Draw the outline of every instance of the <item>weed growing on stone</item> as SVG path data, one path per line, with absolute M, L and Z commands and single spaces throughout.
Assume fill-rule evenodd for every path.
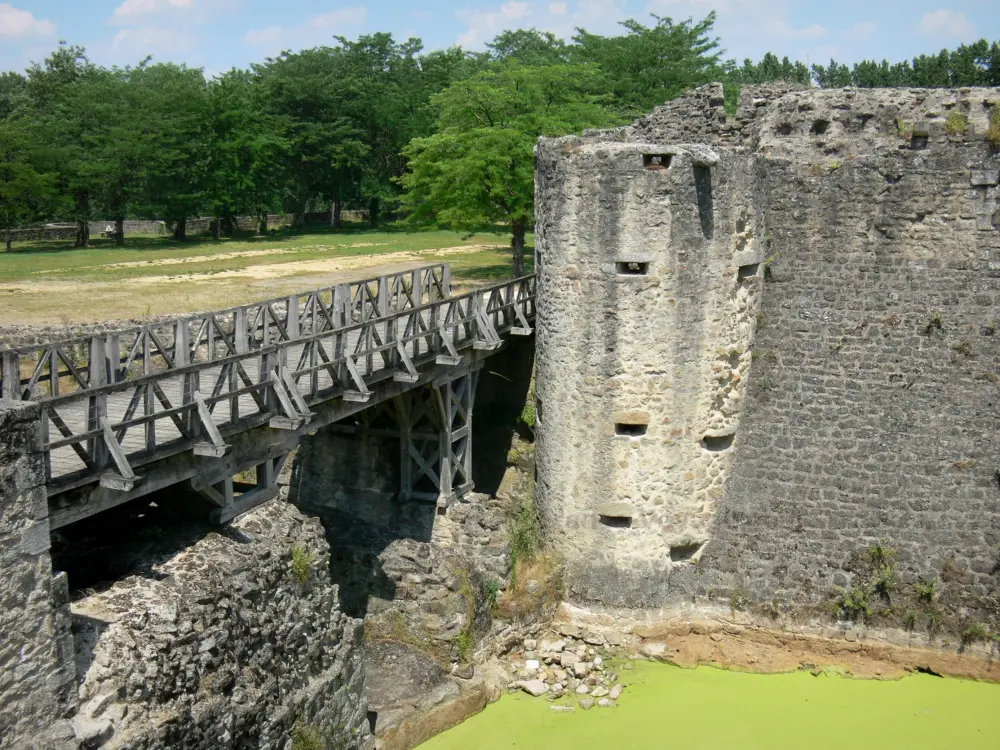
M 910 631 L 914 630 L 916 628 L 917 620 L 917 613 L 912 610 L 908 610 L 904 618 L 904 625 L 907 630 Z
M 897 137 L 908 140 L 912 138 L 913 132 L 913 123 L 910 121 L 900 117 L 899 116 L 896 120 Z
M 940 311 L 934 310 L 931 314 L 925 327 L 925 333 L 930 334 L 935 330 L 943 330 L 944 320 Z
M 968 118 L 963 112 L 957 111 L 952 111 L 947 115 L 945 124 L 947 133 L 951 135 L 961 135 L 966 132 L 968 125 Z
M 767 321 L 765 313 L 761 311 L 758 311 L 755 318 L 756 326 L 756 330 L 759 331 L 763 330 L 765 326 Z
M 485 579 L 482 584 L 482 591 L 484 599 L 488 604 L 491 610 L 495 609 L 499 598 L 500 586 L 499 582 L 494 579 Z
M 958 353 L 966 357 L 970 358 L 974 356 L 974 350 L 971 342 L 964 339 L 952 344 L 951 348 Z
M 984 642 L 990 640 L 992 633 L 984 624 L 976 622 L 969 625 L 963 630 L 961 637 L 961 642 L 964 647 L 978 642 Z
M 738 611 L 744 611 L 750 606 L 751 602 L 750 594 L 744 589 L 740 587 L 736 587 L 731 591 L 729 601 L 731 610 L 733 614 Z
M 872 615 L 872 607 L 867 589 L 863 586 L 855 585 L 849 591 L 845 591 L 840 600 L 840 607 L 846 618 L 852 621 L 859 622 L 866 621 L 870 619 Z
M 291 572 L 298 583 L 303 585 L 307 583 L 312 573 L 312 567 L 315 560 L 315 556 L 300 545 L 296 544 L 292 549 L 292 553 Z
M 527 563 L 538 553 L 540 542 L 540 532 L 537 514 L 533 501 L 530 497 L 526 497 L 511 506 L 508 519 L 509 537 L 509 554 L 513 571 L 519 562 Z
M 981 328 L 981 334 L 985 336 L 993 336 L 997 332 L 998 324 L 998 320 L 995 318 L 988 320 Z
M 316 727 L 299 720 L 293 726 L 291 732 L 291 743 L 292 750 L 325 750 L 325 744 L 319 731 Z
M 516 448 L 512 447 L 508 452 L 507 457 L 507 464 L 511 466 L 515 466 L 519 463 L 521 456 L 520 451 Z
M 919 601 L 923 603 L 933 603 L 936 593 L 936 581 L 925 581 L 921 579 L 914 585 Z
M 992 109 L 990 119 L 990 124 L 987 131 L 986 136 L 987 141 L 995 148 L 1000 148 L 1000 104 L 995 104 Z
M 753 349 L 751 355 L 753 360 L 758 360 L 773 364 L 777 364 L 779 360 L 777 350 L 773 348 L 766 349 Z

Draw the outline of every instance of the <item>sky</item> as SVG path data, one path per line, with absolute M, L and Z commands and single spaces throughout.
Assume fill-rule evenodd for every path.
M 715 31 L 729 59 L 759 58 L 767 51 L 814 63 L 835 58 L 846 63 L 868 58 L 899 60 L 982 38 L 1000 41 L 1000 2 L 996 0 L 505 0 L 445 0 L 421 2 L 402 0 L 269 0 L 0 0 L 0 70 L 21 70 L 44 57 L 62 40 L 85 47 L 92 61 L 105 65 L 131 65 L 150 55 L 156 60 L 186 63 L 212 75 L 281 53 L 328 43 L 335 34 L 353 38 L 361 34 L 387 30 L 400 40 L 416 35 L 429 50 L 457 45 L 479 50 L 497 33 L 508 28 L 539 28 L 569 39 L 577 26 L 604 35 L 619 33 L 618 21 L 630 18 L 651 24 L 650 13 L 679 20 L 700 19 L 713 9 L 718 15 Z

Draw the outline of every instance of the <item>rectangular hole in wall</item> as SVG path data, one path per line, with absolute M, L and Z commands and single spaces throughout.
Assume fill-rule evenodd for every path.
M 646 275 L 648 272 L 649 262 L 625 261 L 615 262 L 617 275 Z
M 640 437 L 646 434 L 648 425 L 644 424 L 616 423 L 615 428 L 616 435 L 632 437 Z
M 702 441 L 703 446 L 706 450 L 714 452 L 727 450 L 732 446 L 735 434 L 726 434 L 728 435 L 710 436 L 706 435 Z
M 751 278 L 756 277 L 759 269 L 759 263 L 740 266 L 738 270 L 738 280 L 741 281 Z
M 706 239 L 712 239 L 714 232 L 714 205 L 712 185 L 712 170 L 707 166 L 695 164 L 693 168 L 700 222 L 703 234 Z
M 632 524 L 632 518 L 600 516 L 599 520 L 602 525 L 614 528 L 630 528 Z
M 672 154 L 643 154 L 643 164 L 645 169 L 655 171 L 667 170 L 671 164 Z
M 691 559 L 699 552 L 703 545 L 700 541 L 676 546 L 671 546 L 669 551 L 670 557 L 672 562 L 683 562 Z

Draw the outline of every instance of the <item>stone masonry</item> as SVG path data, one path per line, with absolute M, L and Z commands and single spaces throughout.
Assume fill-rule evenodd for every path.
M 0 680 L 0 748 L 67 748 L 73 733 L 65 720 L 74 705 L 73 640 L 70 632 L 68 588 L 64 572 L 54 576 L 51 564 L 47 502 L 38 405 L 30 403 L 0 401 L 0 571 Z
M 710 86 L 665 106 L 628 128 L 541 141 L 538 147 L 538 503 L 547 535 L 566 562 L 568 600 L 593 606 L 658 609 L 739 590 L 755 600 L 790 606 L 820 603 L 858 582 L 852 559 L 876 542 L 896 553 L 901 587 L 923 580 L 959 587 L 962 616 L 991 622 L 998 615 L 997 544 L 1000 539 L 1000 379 L 997 347 L 1000 342 L 1000 157 L 984 135 L 1000 103 L 1000 89 L 788 91 L 787 87 L 744 88 L 736 118 L 724 117 L 720 86 Z

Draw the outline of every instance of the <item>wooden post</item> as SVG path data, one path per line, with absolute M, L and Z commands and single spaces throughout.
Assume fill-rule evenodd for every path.
M 378 296 L 377 313 L 379 317 L 384 317 L 389 314 L 390 306 L 390 288 L 389 277 L 385 276 L 380 276 L 378 282 Z
M 194 395 L 199 389 L 198 372 L 181 375 L 181 401 L 184 406 L 193 406 L 182 414 L 183 423 L 190 436 L 198 435 L 200 427 L 196 408 L 194 408 L 195 400 Z M 190 354 L 190 335 L 187 321 L 182 320 L 176 322 L 175 329 L 174 352 L 174 363 L 177 368 L 185 367 L 191 363 Z
M 442 291 L 445 299 L 451 296 L 451 273 L 450 264 L 445 264 L 442 270 Z
M 107 384 L 107 367 L 105 345 L 105 338 L 98 336 L 90 338 L 88 367 L 89 375 L 88 384 L 90 389 L 97 389 Z M 103 431 L 103 424 L 107 417 L 107 397 L 103 394 L 94 394 L 88 398 L 88 405 L 87 428 L 88 432 L 99 430 Z M 109 458 L 105 442 L 102 436 L 88 439 L 88 452 L 97 469 L 101 472 L 106 466 Z
M 248 329 L 247 316 L 247 311 L 245 307 L 234 309 L 234 326 L 233 331 L 234 343 L 237 353 L 248 353 L 251 349 Z
M 111 333 L 106 336 L 105 351 L 108 376 L 108 383 L 115 383 L 127 379 L 127 373 L 121 372 L 121 362 L 120 339 L 119 335 L 115 333 Z

